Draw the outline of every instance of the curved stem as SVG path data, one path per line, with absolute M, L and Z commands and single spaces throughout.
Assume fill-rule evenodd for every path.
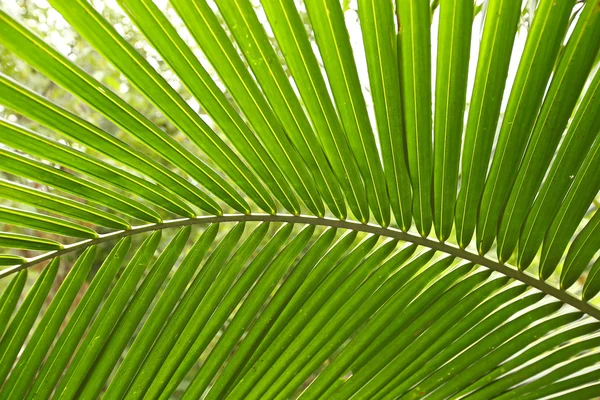
M 298 216 L 280 214 L 276 215 L 260 214 L 231 214 L 219 216 L 204 216 L 172 220 L 161 223 L 140 226 L 127 230 L 118 231 L 103 235 L 98 238 L 85 240 L 56 251 L 53 251 L 31 259 L 25 263 L 0 271 L 0 278 L 2 278 L 41 262 L 50 259 L 97 244 L 145 232 L 190 225 L 232 222 L 273 222 L 307 224 L 359 231 L 409 242 L 445 253 L 474 263 L 498 272 L 523 283 L 557 299 L 562 302 L 568 304 L 586 314 L 600 320 L 600 310 L 594 306 L 529 274 L 450 244 L 440 242 L 391 228 L 385 228 L 374 225 L 328 218 L 322 218 L 302 215 Z

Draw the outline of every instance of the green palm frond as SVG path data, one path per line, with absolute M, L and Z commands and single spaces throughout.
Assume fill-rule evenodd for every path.
M 596 296 L 600 290 L 600 172 L 600 6 L 593 0 L 485 1 L 358 0 L 357 4 L 332 0 L 172 0 L 167 6 L 148 0 L 117 0 L 118 7 L 84 0 L 49 0 L 55 19 L 60 14 L 97 61 L 136 94 L 128 98 L 105 76 L 27 27 L 22 17 L 0 9 L 0 49 L 61 90 L 62 99 L 50 95 L 0 62 L 0 224 L 0 399 L 225 399 L 433 399 L 593 398 L 600 397 L 600 312 Z M 136 40 L 111 20 L 108 10 L 118 13 Z M 528 29 L 519 25 L 526 14 Z

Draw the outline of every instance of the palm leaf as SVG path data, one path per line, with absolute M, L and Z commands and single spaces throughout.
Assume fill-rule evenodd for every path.
M 593 398 L 600 396 L 600 312 L 596 297 L 600 289 L 600 220 L 597 200 L 600 189 L 600 17 L 597 2 L 542 0 L 535 2 L 489 0 L 481 6 L 469 0 L 411 1 L 358 1 L 357 7 L 334 0 L 216 1 L 177 1 L 165 6 L 146 0 L 118 0 L 120 10 L 78 0 L 49 2 L 75 31 L 86 48 L 112 65 L 123 81 L 135 88 L 135 104 L 117 89 L 26 27 L 21 17 L 0 9 L 0 41 L 11 58 L 17 56 L 91 112 L 89 116 L 7 68 L 0 78 L 0 191 L 0 399 L 145 398 L 232 399 Z M 111 22 L 115 11 L 136 32 L 136 41 Z M 525 40 L 519 14 L 531 22 Z M 477 20 L 482 22 L 481 40 L 475 37 Z

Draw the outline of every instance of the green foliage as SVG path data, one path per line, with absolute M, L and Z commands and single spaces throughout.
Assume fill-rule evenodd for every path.
M 600 7 L 596 1 L 414 0 L 303 0 L 174 0 L 168 4 L 146 0 L 118 0 L 113 7 L 101 1 L 49 0 L 49 4 L 23 0 L 0 3 L 0 342 L 0 399 L 149 398 L 263 399 L 562 398 L 588 399 L 600 396 L 600 310 L 595 306 L 600 288 L 600 218 L 598 196 L 600 185 Z

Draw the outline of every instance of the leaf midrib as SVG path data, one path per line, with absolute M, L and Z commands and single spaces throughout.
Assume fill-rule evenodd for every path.
M 0 279 L 39 263 L 65 254 L 84 249 L 93 245 L 141 233 L 170 228 L 213 223 L 240 222 L 264 222 L 304 224 L 352 230 L 400 240 L 422 246 L 457 257 L 500 273 L 510 278 L 517 280 L 583 312 L 600 321 L 600 309 L 568 293 L 514 267 L 509 266 L 452 245 L 398 230 L 393 228 L 385 228 L 372 224 L 364 224 L 354 221 L 344 221 L 332 218 L 325 218 L 303 215 L 296 216 L 287 214 L 270 215 L 266 214 L 228 214 L 219 216 L 203 216 L 170 220 L 160 223 L 137 226 L 129 230 L 122 230 L 102 235 L 98 238 L 84 240 L 68 246 L 61 250 L 49 252 L 37 257 L 29 259 L 26 263 L 0 271 Z

